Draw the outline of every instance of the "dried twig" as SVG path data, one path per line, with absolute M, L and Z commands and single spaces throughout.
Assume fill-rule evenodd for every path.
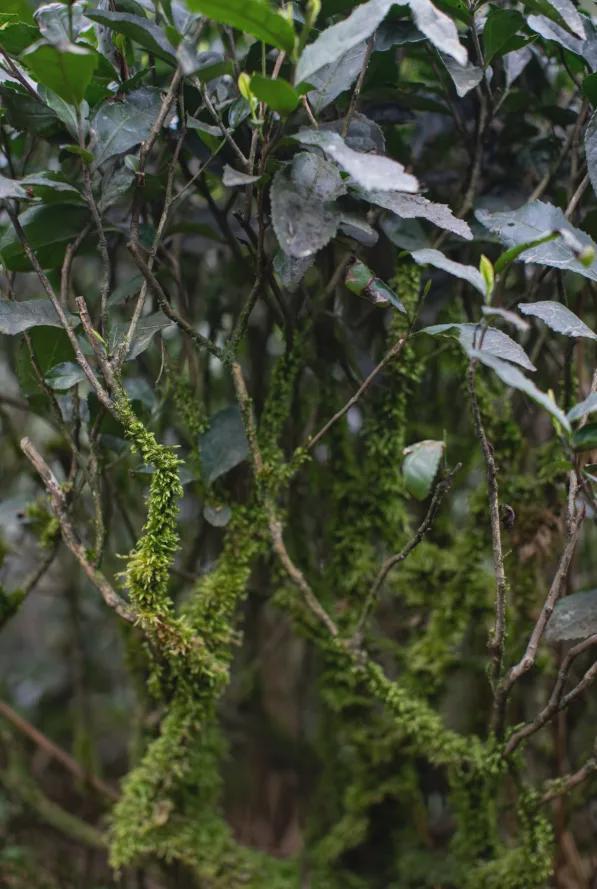
M 74 556 L 89 579 L 99 591 L 107 605 L 111 608 L 121 617 L 129 623 L 135 623 L 135 613 L 116 592 L 103 574 L 95 568 L 88 556 L 85 548 L 76 535 L 68 514 L 65 493 L 50 468 L 36 449 L 28 437 L 21 440 L 21 448 L 42 480 L 49 496 L 53 511 L 59 521 L 62 537 L 66 545 Z

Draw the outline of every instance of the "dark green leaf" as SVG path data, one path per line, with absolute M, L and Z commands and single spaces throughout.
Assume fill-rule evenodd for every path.
M 88 48 L 73 44 L 66 44 L 59 47 L 45 42 L 38 42 L 27 50 L 21 57 L 24 64 L 39 83 L 49 88 L 68 103 L 78 105 L 83 99 L 97 64 L 98 58 L 96 52 Z
M 251 79 L 251 91 L 256 97 L 267 104 L 269 108 L 283 115 L 288 115 L 294 111 L 299 101 L 299 96 L 295 89 L 288 83 L 281 79 L 274 80 L 255 73 Z
M 87 223 L 89 216 L 86 208 L 71 205 L 54 204 L 49 206 L 33 207 L 25 211 L 19 218 L 29 242 L 43 268 L 56 268 L 62 263 L 67 244 L 78 236 Z M 0 240 L 0 255 L 5 266 L 12 271 L 29 271 L 31 267 L 20 242 L 10 225 Z
M 186 0 L 188 6 L 191 10 L 202 13 L 207 17 L 219 23 L 226 24 L 245 32 L 268 44 L 291 53 L 294 48 L 295 34 L 292 24 L 284 17 L 270 8 L 265 0 Z
M 517 11 L 513 9 L 503 9 L 492 7 L 486 20 L 483 32 L 485 62 L 489 63 L 497 55 L 508 49 L 508 45 L 510 40 L 524 24 L 523 16 Z
M 101 166 L 109 157 L 129 151 L 147 138 L 161 107 L 161 98 L 159 89 L 148 87 L 142 87 L 118 99 L 108 100 L 98 110 L 91 125 L 94 133 L 93 151 L 96 165 Z
M 124 35 L 157 57 L 173 64 L 176 62 L 176 50 L 167 38 L 163 29 L 153 22 L 146 18 L 121 12 L 115 12 L 107 10 L 94 10 L 87 13 L 88 18 L 116 32 Z
M 592 423 L 575 430 L 572 436 L 572 446 L 575 451 L 584 451 L 597 449 L 597 423 Z

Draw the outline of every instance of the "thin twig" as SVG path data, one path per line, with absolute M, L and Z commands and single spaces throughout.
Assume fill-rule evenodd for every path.
M 393 568 L 405 560 L 416 547 L 420 544 L 431 528 L 442 501 L 452 485 L 453 478 L 463 465 L 459 463 L 442 479 L 436 484 L 433 493 L 426 515 L 413 536 L 399 553 L 393 555 L 386 559 L 382 565 L 366 598 L 361 614 L 357 623 L 354 635 L 355 641 L 360 639 L 366 621 L 381 589 L 388 575 Z
M 481 447 L 486 469 L 487 485 L 496 590 L 495 622 L 489 645 L 492 661 L 492 670 L 491 674 L 492 684 L 496 687 L 502 668 L 506 621 L 506 606 L 507 584 L 505 572 L 501 533 L 499 495 L 496 466 L 493 449 L 486 435 L 476 394 L 475 385 L 476 362 L 471 360 L 467 372 L 467 384 L 472 410 L 474 428 Z
M 0 715 L 22 734 L 29 738 L 39 748 L 51 758 L 58 762 L 81 782 L 90 786 L 106 797 L 114 801 L 118 800 L 119 796 L 114 789 L 100 778 L 88 772 L 69 754 L 57 745 L 14 710 L 7 702 L 0 700 Z
M 121 617 L 129 623 L 135 623 L 136 618 L 134 612 L 116 592 L 103 574 L 94 567 L 87 555 L 86 549 L 76 535 L 68 515 L 65 493 L 50 468 L 36 449 L 28 437 L 21 440 L 21 448 L 42 480 L 49 496 L 53 511 L 59 522 L 63 539 L 66 545 L 74 556 L 89 579 L 99 591 L 107 605 L 111 608 Z
M 396 342 L 366 378 L 351 398 L 347 401 L 343 407 L 332 416 L 316 434 L 308 439 L 304 446 L 308 450 L 312 450 L 328 432 L 337 421 L 347 414 L 351 407 L 355 405 L 382 369 L 394 358 L 399 354 L 407 340 L 407 337 L 403 337 Z

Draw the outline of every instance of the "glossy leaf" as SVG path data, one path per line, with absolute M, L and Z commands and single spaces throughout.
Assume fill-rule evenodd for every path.
M 32 207 L 21 214 L 19 220 L 32 247 L 42 267 L 48 269 L 58 267 L 62 262 L 67 244 L 78 236 L 90 217 L 87 208 L 70 205 L 53 204 L 46 206 Z M 31 267 L 24 253 L 23 247 L 10 225 L 0 239 L 0 256 L 5 266 L 12 271 L 29 271 Z
M 271 109 L 283 115 L 288 115 L 294 111 L 299 101 L 299 95 L 291 85 L 282 79 L 274 80 L 255 73 L 251 78 L 251 90 L 256 97 L 265 103 Z
M 511 39 L 524 25 L 524 18 L 516 9 L 503 9 L 496 7 L 491 7 L 490 11 L 485 23 L 483 31 L 484 55 L 487 64 L 497 55 L 502 53 L 508 46 Z
M 129 38 L 159 58 L 171 63 L 176 63 L 176 50 L 167 38 L 163 29 L 148 19 L 141 16 L 107 10 L 92 10 L 87 13 L 88 18 L 108 28 Z
M 597 450 L 597 423 L 590 423 L 574 431 L 572 437 L 571 443 L 574 450 L 579 452 L 586 451 Z
M 22 61 L 38 82 L 49 88 L 68 103 L 78 105 L 83 99 L 98 61 L 98 57 L 94 50 L 74 44 L 66 44 L 59 46 L 44 42 L 40 42 L 30 47 L 22 56 Z
M 214 21 L 231 26 L 252 35 L 265 43 L 291 53 L 294 48 L 295 34 L 292 24 L 283 16 L 271 8 L 265 0 L 186 0 L 187 5 L 192 11 L 201 13 Z

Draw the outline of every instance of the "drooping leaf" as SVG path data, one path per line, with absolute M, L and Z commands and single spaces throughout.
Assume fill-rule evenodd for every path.
M 101 166 L 109 157 L 129 151 L 147 138 L 161 107 L 161 98 L 159 89 L 149 87 L 142 87 L 118 99 L 108 100 L 101 105 L 92 121 L 92 129 L 94 133 L 93 150 L 96 166 Z
M 356 184 L 366 189 L 373 189 L 393 191 L 417 192 L 419 185 L 415 177 L 407 173 L 401 164 L 386 157 L 355 151 L 348 147 L 340 135 L 334 132 L 318 130 L 302 130 L 293 137 L 303 144 L 317 146 L 336 161 L 351 177 Z
M 29 196 L 41 199 L 45 204 L 54 203 L 84 205 L 84 198 L 75 186 L 68 182 L 62 174 L 51 171 L 43 171 L 39 173 L 30 174 L 21 180 L 21 184 Z
M 422 249 L 412 253 L 413 259 L 420 265 L 429 265 L 447 272 L 447 273 L 468 281 L 475 288 L 485 297 L 486 293 L 485 283 L 482 275 L 476 267 L 452 261 L 438 250 L 432 249 Z
M 523 392 L 553 415 L 564 430 L 570 432 L 570 423 L 565 415 L 552 398 L 541 390 L 518 369 L 511 364 L 491 354 L 484 349 L 480 351 L 472 348 L 469 353 L 469 357 L 476 359 L 492 369 L 496 374 L 506 385 Z
M 506 84 L 509 89 L 522 73 L 533 57 L 531 49 L 527 47 L 517 50 L 508 52 L 503 59 L 503 63 L 506 76 Z
M 487 64 L 497 55 L 508 49 L 511 39 L 524 24 L 524 17 L 515 9 L 502 9 L 492 6 L 483 28 L 484 57 Z
M 71 205 L 53 204 L 32 207 L 22 213 L 19 218 L 27 238 L 43 268 L 47 269 L 56 268 L 62 263 L 67 244 L 78 236 L 90 217 L 87 208 Z M 0 239 L 0 256 L 5 266 L 12 271 L 29 271 L 31 267 L 21 243 L 10 225 Z
M 530 328 L 530 324 L 514 312 L 506 309 L 485 305 L 481 305 L 481 313 L 487 316 L 496 316 L 501 318 L 513 326 L 518 330 L 523 333 L 527 332 Z
M 297 107 L 299 100 L 299 94 L 289 83 L 282 79 L 278 79 L 274 80 L 255 73 L 251 78 L 251 90 L 256 97 L 267 104 L 269 108 L 283 115 L 287 115 L 293 112 Z
M 420 501 L 426 499 L 430 493 L 437 475 L 445 447 L 444 441 L 424 440 L 405 448 L 403 465 L 402 469 L 406 487 L 410 494 Z
M 49 299 L 32 299 L 19 301 L 0 300 L 0 334 L 15 335 L 23 332 L 31 328 L 40 326 L 61 327 L 61 323 L 52 303 Z M 68 314 L 70 324 L 75 324 L 79 321 L 75 316 Z
M 482 81 L 484 74 L 483 68 L 470 64 L 462 65 L 457 62 L 450 56 L 440 53 L 440 57 L 454 84 L 458 97 L 464 97 Z
M 318 114 L 335 100 L 342 93 L 350 88 L 357 78 L 362 68 L 367 50 L 367 42 L 363 40 L 348 50 L 335 62 L 323 66 L 309 76 L 309 82 L 314 88 L 307 94 L 307 98 L 315 114 Z
M 222 180 L 223 185 L 227 187 L 236 187 L 250 185 L 260 180 L 260 176 L 251 175 L 233 168 L 226 164 L 224 166 Z
M 520 303 L 517 308 L 524 315 L 537 317 L 553 330 L 564 335 L 577 338 L 597 339 L 597 335 L 579 318 L 570 310 L 559 302 L 546 300 L 529 303 Z
M 577 404 L 568 412 L 567 416 L 570 422 L 574 422 L 581 419 L 585 416 L 597 411 L 597 392 L 591 392 L 585 399 Z
M 291 53 L 294 47 L 295 35 L 293 27 L 289 20 L 271 8 L 265 0 L 186 0 L 187 5 L 192 11 L 201 13 L 214 21 L 231 26 L 245 32 L 270 45 Z
M 597 589 L 570 594 L 560 599 L 556 604 L 553 612 L 546 626 L 545 635 L 546 640 L 550 642 L 557 642 L 581 640 L 597 632 Z
M 98 54 L 89 48 L 73 44 L 65 44 L 58 46 L 41 41 L 27 49 L 21 57 L 24 64 L 33 75 L 38 82 L 49 88 L 69 104 L 78 105 L 83 99 L 98 61 Z
M 571 225 L 560 208 L 541 201 L 534 201 L 515 210 L 493 212 L 486 210 L 478 210 L 476 214 L 479 221 L 510 248 L 540 239 L 550 232 L 565 230 L 581 247 L 596 251 L 596 245 L 586 233 Z M 559 237 L 526 250 L 520 256 L 521 260 L 528 263 L 536 263 L 577 273 L 593 280 L 597 280 L 597 263 L 586 267 L 578 258 L 578 254 L 563 237 Z
M 202 475 L 207 482 L 211 483 L 246 459 L 248 455 L 248 445 L 240 412 L 238 406 L 231 406 L 216 413 L 210 420 L 209 429 L 199 437 L 199 446 Z
M 402 313 L 406 313 L 405 307 L 396 294 L 363 263 L 359 260 L 356 260 L 349 265 L 345 277 L 345 285 L 349 290 L 366 299 L 374 305 L 384 308 L 391 305 Z
M 139 320 L 127 359 L 128 361 L 132 361 L 148 348 L 152 339 L 156 333 L 160 332 L 171 325 L 173 323 L 160 311 L 144 316 Z
M 428 0 L 408 0 L 417 28 L 422 32 L 439 51 L 453 58 L 459 65 L 466 66 L 468 59 L 467 51 L 464 46 L 460 43 L 456 26 L 450 17 L 436 7 Z
M 356 192 L 361 198 L 384 208 L 394 213 L 402 219 L 424 218 L 439 227 L 452 232 L 468 240 L 472 240 L 473 235 L 468 223 L 454 215 L 447 205 L 432 202 L 423 196 L 407 194 L 400 192 L 393 192 L 377 190 L 360 189 Z
M 348 17 L 322 31 L 314 42 L 305 47 L 299 59 L 295 74 L 295 84 L 306 82 L 314 84 L 313 76 L 318 74 L 325 67 L 336 63 L 349 52 L 369 38 L 386 15 L 392 4 L 392 0 L 370 0 L 357 6 Z
M 455 331 L 464 350 L 468 353 L 472 350 L 480 350 L 484 353 L 497 357 L 504 361 L 511 362 L 531 371 L 537 370 L 524 350 L 519 344 L 501 330 L 492 327 L 482 328 L 479 324 L 469 323 L 446 323 L 423 328 L 421 332 L 431 335 L 436 335 Z
M 362 217 L 353 213 L 342 212 L 340 223 L 340 230 L 349 237 L 368 247 L 374 246 L 377 242 L 379 238 L 377 231 Z
M 176 51 L 168 39 L 163 29 L 147 18 L 122 12 L 115 12 L 108 10 L 96 10 L 88 11 L 88 18 L 116 32 L 124 35 L 159 58 L 172 64 L 176 63 Z

